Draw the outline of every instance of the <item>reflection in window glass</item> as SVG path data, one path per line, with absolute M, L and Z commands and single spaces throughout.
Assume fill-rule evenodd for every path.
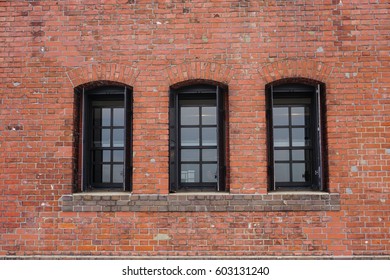
M 113 126 L 124 126 L 124 108 L 114 108 L 113 111 Z
M 274 146 L 277 147 L 288 147 L 289 145 L 290 140 L 289 137 L 290 137 L 288 128 L 275 128 L 274 131 Z
M 110 147 L 111 141 L 110 129 L 101 129 L 101 139 L 97 138 L 96 141 L 96 146 L 99 147 Z M 98 130 L 96 130 L 96 134 L 97 132 L 98 136 L 100 136 Z
M 217 182 L 217 164 L 203 164 L 202 167 L 202 182 Z
M 184 161 L 199 161 L 200 157 L 199 156 L 199 149 L 185 149 L 181 150 L 181 160 Z
M 217 149 L 203 149 L 202 152 L 202 160 L 205 161 L 215 161 L 216 163 L 217 159 Z
M 216 107 L 202 107 L 202 124 L 205 125 L 216 125 L 216 119 L 217 121 L 216 114 Z
M 305 150 L 293 150 L 292 153 L 292 160 L 296 161 L 301 160 L 305 160 Z
M 199 182 L 200 178 L 199 173 L 199 164 L 181 164 L 181 182 L 186 183 L 195 183 Z
M 197 128 L 182 128 L 181 131 L 181 145 L 184 146 L 198 146 L 199 144 L 199 128 L 195 127 Z
M 293 163 L 292 166 L 292 181 L 295 182 L 304 182 L 306 181 L 305 176 L 305 164 L 303 163 Z
M 111 165 L 107 164 L 103 164 L 102 167 L 102 182 L 105 183 L 109 183 L 111 180 Z
M 287 107 L 275 107 L 277 108 L 273 108 L 273 112 L 274 124 L 276 126 L 284 126 L 289 125 L 289 116 L 288 112 L 289 108 Z
M 287 163 L 276 163 L 275 166 L 275 180 L 278 182 L 289 182 L 290 180 L 290 171 L 289 166 L 291 166 Z
M 205 146 L 215 146 L 217 143 L 217 133 L 216 128 L 203 128 L 202 131 L 202 144 Z
M 292 107 L 291 110 L 291 115 L 292 125 L 299 126 L 306 125 L 306 120 L 305 107 Z
M 113 162 L 123 162 L 124 158 L 124 151 L 122 150 L 114 150 L 113 153 Z
M 295 147 L 300 147 L 305 146 L 305 129 L 303 128 L 292 128 L 292 146 Z
M 182 107 L 181 110 L 181 115 L 180 117 L 181 121 L 181 125 L 199 125 L 199 108 L 197 107 Z
M 124 129 L 113 129 L 113 147 L 123 147 L 124 145 Z
M 288 161 L 290 157 L 289 154 L 289 150 L 275 150 L 274 154 L 274 158 L 275 160 L 284 161 Z
M 113 164 L 113 183 L 123 183 L 123 173 L 124 175 L 123 169 L 123 165 L 119 165 L 115 164 L 114 166 Z
M 111 109 L 109 108 L 103 108 L 102 111 L 102 126 L 111 126 Z

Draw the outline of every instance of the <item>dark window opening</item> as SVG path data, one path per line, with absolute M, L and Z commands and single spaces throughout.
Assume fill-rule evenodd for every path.
M 186 87 L 171 92 L 170 109 L 170 190 L 174 192 L 177 191 L 220 191 L 225 190 L 225 128 L 224 91 L 218 86 L 201 85 Z
M 323 149 L 321 113 L 322 101 L 320 85 L 312 86 L 300 84 L 284 84 L 277 86 L 271 86 L 268 91 L 268 128 L 269 138 L 268 142 L 269 150 L 269 170 L 271 186 L 271 190 L 325 190 Z
M 132 172 L 131 159 L 131 127 L 132 121 L 131 108 L 132 104 L 131 97 L 131 91 L 125 87 L 103 87 L 96 89 L 87 91 L 83 91 L 82 100 L 82 155 L 82 191 L 103 190 L 131 190 L 131 176 Z

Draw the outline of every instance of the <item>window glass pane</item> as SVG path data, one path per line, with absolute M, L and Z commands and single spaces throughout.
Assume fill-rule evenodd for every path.
M 305 111 L 305 107 L 295 107 L 291 108 L 292 121 L 292 125 L 306 125 L 307 113 L 308 113 L 306 109 Z
M 199 164 L 181 164 L 181 182 L 184 183 L 195 183 L 199 182 L 200 177 L 199 172 Z
M 275 128 L 274 131 L 274 146 L 277 147 L 288 147 L 290 139 L 289 138 L 289 129 L 287 128 Z
M 297 147 L 305 146 L 305 129 L 303 128 L 292 128 L 292 146 Z
M 289 125 L 289 113 L 288 115 L 289 108 L 287 107 L 276 107 L 274 108 L 273 109 L 273 125 L 276 126 Z
M 181 128 L 181 146 L 199 146 L 199 128 Z
M 102 126 L 111 126 L 111 108 L 102 108 Z
M 202 167 L 202 182 L 217 182 L 217 164 L 203 164 Z
M 94 136 L 93 143 L 94 147 L 110 147 L 110 129 L 95 129 L 94 132 Z
M 101 126 L 102 119 L 101 112 L 101 108 L 94 108 L 94 114 L 93 119 L 94 117 L 93 124 L 96 126 Z
M 203 107 L 202 110 L 202 124 L 205 125 L 216 125 L 217 123 L 216 107 Z
M 114 166 L 113 164 L 113 183 L 123 183 L 123 173 L 124 175 L 123 165 L 119 165 L 115 164 Z
M 94 157 L 93 161 L 97 163 L 108 162 L 112 161 L 111 160 L 111 152 L 106 150 L 97 150 L 99 151 L 94 151 Z
M 202 128 L 202 145 L 205 146 L 216 146 L 217 144 L 217 130 L 214 126 L 214 128 Z
M 197 107 L 181 107 L 181 116 L 180 114 L 181 120 L 181 125 L 199 125 L 199 108 Z
M 217 149 L 203 149 L 202 152 L 202 161 L 217 161 Z
M 293 163 L 292 166 L 292 173 L 293 171 L 292 178 L 293 182 L 305 182 L 306 180 L 305 167 L 305 163 Z
M 113 111 L 113 125 L 116 126 L 124 126 L 124 108 L 114 108 Z
M 113 129 L 113 147 L 124 147 L 124 129 Z
M 111 162 L 111 151 L 104 150 L 103 153 L 103 162 Z
M 196 149 L 185 149 L 181 150 L 181 161 L 199 161 L 200 159 L 199 155 L 200 150 Z
M 116 162 L 123 162 L 124 160 L 124 151 L 122 150 L 114 150 L 113 153 L 113 161 Z
M 295 161 L 305 160 L 305 150 L 292 150 L 292 160 Z
M 290 157 L 289 154 L 289 150 L 275 150 L 274 153 L 274 159 L 278 161 L 289 161 Z
M 111 181 L 110 178 L 111 174 L 111 170 L 110 169 L 111 165 L 107 164 L 103 164 L 102 167 L 102 181 L 100 182 L 105 183 L 109 183 Z
M 291 166 L 287 163 L 276 163 L 274 173 L 275 171 L 275 181 L 278 182 L 289 182 L 290 180 L 290 170 L 289 166 Z

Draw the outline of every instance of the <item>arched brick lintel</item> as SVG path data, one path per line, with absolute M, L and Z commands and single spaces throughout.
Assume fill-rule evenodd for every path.
M 73 69 L 67 72 L 68 77 L 74 88 L 84 84 L 89 84 L 98 81 L 109 81 L 126 85 L 133 86 L 139 73 L 138 70 L 130 66 L 113 63 L 107 64 L 91 64 L 86 66 Z
M 227 85 L 229 84 L 233 76 L 233 70 L 223 65 L 216 63 L 195 61 L 197 62 L 191 62 L 185 63 L 178 65 L 166 68 L 169 86 L 179 85 L 191 80 L 215 81 L 215 82 Z
M 318 81 L 324 83 L 326 83 L 328 79 L 332 72 L 333 68 L 321 62 L 314 61 L 310 60 L 283 60 L 266 65 L 259 69 L 260 75 L 264 80 L 266 84 L 271 83 L 278 80 L 296 78 L 305 78 Z

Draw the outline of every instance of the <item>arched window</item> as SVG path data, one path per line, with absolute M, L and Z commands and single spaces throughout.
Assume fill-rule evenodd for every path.
M 325 170 L 323 128 L 324 109 L 323 86 L 318 83 L 305 84 L 301 83 L 289 83 L 285 83 L 269 86 L 267 99 L 268 109 L 268 124 L 269 170 L 271 186 L 271 190 L 325 190 Z
M 225 190 L 225 178 L 226 174 L 225 159 L 225 119 L 226 90 L 219 86 L 202 84 L 171 89 L 170 100 L 170 189 L 172 192 L 181 191 L 221 191 Z
M 132 146 L 131 148 L 132 126 L 132 93 L 130 88 L 123 86 L 103 86 L 91 89 L 82 88 L 80 96 L 81 137 L 79 145 L 81 151 L 79 153 L 80 158 L 78 164 L 82 167 L 80 171 L 81 191 L 87 191 L 100 190 L 98 191 L 110 190 L 127 191 L 131 190 L 131 179 L 132 171 L 131 162 Z

